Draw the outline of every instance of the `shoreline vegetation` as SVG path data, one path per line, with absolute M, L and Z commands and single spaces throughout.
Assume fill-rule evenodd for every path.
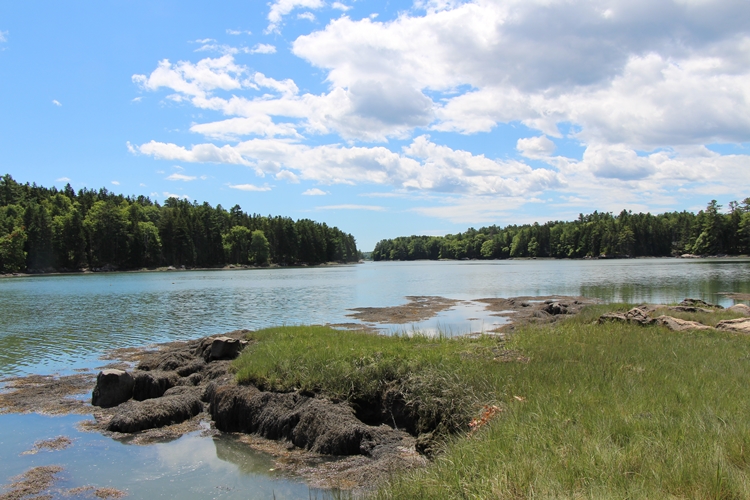
M 288 217 L 248 214 L 238 205 L 228 209 L 170 197 L 162 205 L 143 196 L 125 196 L 109 192 L 105 187 L 99 190 L 81 189 L 76 193 L 68 183 L 63 189 L 18 183 L 8 174 L 0 177 L 0 274 L 133 270 L 163 267 L 186 268 L 221 268 L 225 266 L 316 265 L 333 262 L 343 263 L 358 262 L 361 256 L 353 236 L 327 224 L 305 219 L 295 221 Z
M 439 260 L 537 258 L 609 258 L 664 257 L 736 256 L 750 254 L 750 198 L 745 198 L 742 202 L 730 201 L 727 213 L 721 213 L 722 207 L 714 200 L 696 214 L 686 211 L 665 213 L 657 215 L 637 213 L 624 210 L 618 215 L 596 211 L 589 215 L 580 214 L 578 219 L 573 221 L 551 221 L 544 224 L 509 225 L 502 228 L 495 225 L 444 236 L 407 236 L 381 240 L 376 245 L 371 257 L 374 261 L 401 260 Z
M 380 335 L 325 326 L 272 327 L 161 345 L 157 349 L 123 349 L 110 357 L 122 361 L 109 368 L 124 368 L 100 373 L 93 394 L 95 404 L 70 396 L 94 384 L 92 372 L 62 378 L 35 376 L 5 381 L 6 392 L 0 393 L 0 412 L 59 411 L 95 415 L 82 427 L 114 437 L 144 444 L 203 429 L 204 432 L 231 432 L 239 441 L 272 454 L 280 470 L 302 477 L 312 486 L 344 490 L 340 496 L 381 498 L 750 498 L 750 421 L 746 418 L 750 393 L 746 364 L 750 359 L 750 306 L 736 305 L 728 309 L 689 299 L 678 305 L 587 305 L 578 297 L 487 299 L 488 308 L 515 321 L 500 333 L 466 336 Z M 425 298 L 413 297 L 405 307 L 424 309 Z M 206 431 L 200 420 L 212 422 L 212 431 Z

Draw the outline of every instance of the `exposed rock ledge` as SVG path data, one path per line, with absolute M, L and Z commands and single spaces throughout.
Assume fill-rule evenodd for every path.
M 351 406 L 344 402 L 337 403 L 311 394 L 263 392 L 252 386 L 238 385 L 229 370 L 230 360 L 236 357 L 248 342 L 244 340 L 246 329 L 188 342 L 169 344 L 155 352 L 135 354 L 141 359 L 134 371 L 108 369 L 99 373 L 91 402 L 100 407 L 95 413 L 96 420 L 86 426 L 117 438 L 144 442 L 172 437 L 200 428 L 200 421 L 209 422 L 216 431 L 244 433 L 279 442 L 286 448 L 296 448 L 306 455 L 291 468 L 288 461 L 283 467 L 290 471 L 304 474 L 309 481 L 319 487 L 355 489 L 374 486 L 392 470 L 404 470 L 425 465 L 428 460 L 416 452 L 416 438 L 406 432 L 384 425 L 368 425 L 359 420 Z M 317 476 L 309 462 L 322 455 L 341 457 L 358 456 L 358 461 L 347 460 L 347 466 L 339 469 L 324 467 Z M 278 451 L 280 446 L 265 445 L 264 451 Z M 367 482 L 352 482 L 351 477 L 358 477 Z

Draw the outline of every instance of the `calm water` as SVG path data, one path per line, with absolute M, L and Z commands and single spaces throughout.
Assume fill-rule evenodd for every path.
M 750 293 L 750 259 L 645 259 L 600 261 L 528 261 L 373 263 L 325 268 L 129 273 L 0 279 L 0 377 L 33 373 L 67 373 L 76 368 L 93 368 L 102 364 L 98 357 L 109 349 L 198 337 L 241 328 L 253 329 L 282 324 L 349 322 L 348 308 L 404 304 L 407 295 L 436 295 L 463 300 L 530 295 L 581 295 L 611 302 L 677 302 L 689 296 L 728 306 L 734 303 L 719 292 Z M 135 497 L 229 498 L 309 498 L 311 492 L 301 483 L 269 473 L 270 460 L 231 440 L 186 436 L 174 442 L 144 447 L 125 445 L 96 435 L 80 433 L 74 427 L 80 417 L 4 416 L 0 418 L 0 482 L 34 465 L 58 463 L 65 466 L 66 487 L 88 484 L 126 489 Z M 479 304 L 468 302 L 418 325 L 406 325 L 398 328 L 439 329 L 456 333 L 489 329 L 498 320 L 482 312 Z M 61 434 L 75 438 L 74 446 L 65 451 L 18 457 L 36 441 Z

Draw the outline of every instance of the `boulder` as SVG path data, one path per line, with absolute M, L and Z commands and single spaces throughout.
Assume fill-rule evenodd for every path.
M 217 360 L 228 360 L 235 359 L 248 342 L 238 339 L 224 336 L 218 337 L 209 337 L 203 342 L 199 349 L 205 362 Z
M 166 372 L 157 370 L 155 371 L 137 371 L 134 376 L 135 382 L 133 390 L 133 399 L 140 401 L 161 397 L 169 389 L 177 385 L 180 378 L 176 372 Z
M 712 313 L 716 311 L 716 309 L 711 309 L 699 307 L 691 306 L 673 306 L 668 308 L 669 310 L 679 312 L 695 313 L 699 312 L 706 313 Z
M 563 304 L 558 302 L 548 303 L 542 310 L 546 312 L 551 315 L 555 315 L 568 314 L 568 308 L 567 304 Z
M 671 330 L 676 331 L 708 330 L 713 330 L 713 328 L 698 322 L 685 320 L 663 315 L 654 320 L 658 325 L 667 327 Z
M 189 419 L 203 411 L 203 405 L 201 401 L 202 389 L 182 386 L 169 389 L 163 397 L 141 401 L 130 401 L 119 406 L 115 414 L 107 425 L 107 430 L 112 432 L 131 433 L 143 430 L 161 427 L 182 422 Z
M 92 394 L 92 405 L 107 408 L 118 406 L 128 400 L 132 397 L 135 383 L 134 378 L 131 374 L 125 371 L 116 369 L 107 369 L 102 371 L 98 374 L 96 384 Z
M 626 318 L 629 323 L 634 323 L 639 324 L 644 326 L 652 324 L 655 320 L 649 316 L 649 313 L 647 309 L 643 307 L 635 307 L 628 311 L 625 315 Z
M 750 334 L 750 318 L 737 318 L 739 319 L 723 320 L 718 323 L 716 327 L 719 330 L 736 333 Z
M 750 306 L 748 306 L 744 304 L 736 304 L 726 309 L 729 311 L 742 314 L 742 315 L 750 317 Z
M 677 305 L 680 305 L 678 306 L 696 307 L 716 309 L 723 309 L 723 306 L 708 303 L 702 300 L 698 299 L 693 299 L 687 298 Z

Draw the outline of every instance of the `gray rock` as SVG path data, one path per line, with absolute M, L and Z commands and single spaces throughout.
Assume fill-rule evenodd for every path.
M 648 309 L 641 307 L 635 307 L 628 311 L 625 315 L 626 318 L 629 323 L 633 323 L 643 325 L 643 326 L 653 324 L 655 320 L 649 316 Z
M 568 309 L 566 304 L 562 304 L 558 302 L 554 302 L 546 305 L 543 309 L 546 312 L 551 315 L 561 315 L 568 314 Z
M 94 389 L 92 393 L 92 405 L 107 408 L 118 406 L 128 400 L 132 397 L 135 383 L 133 376 L 126 371 L 115 369 L 107 369 L 100 372 L 97 377 L 97 381 Z
M 716 327 L 719 330 L 736 333 L 746 334 L 750 334 L 750 318 L 737 318 L 739 319 L 723 320 L 718 323 Z
M 655 319 L 655 322 L 659 325 L 664 326 L 674 331 L 682 331 L 705 330 L 713 330 L 713 327 L 708 326 L 698 322 L 685 320 L 663 315 Z
M 235 359 L 244 348 L 247 342 L 239 339 L 223 336 L 218 337 L 210 337 L 205 340 L 199 349 L 202 353 L 202 358 L 207 362 L 218 360 L 228 360 Z
M 597 322 L 600 324 L 611 322 L 619 322 L 626 323 L 628 318 L 624 315 L 626 314 L 619 313 L 607 313 L 600 316 Z
M 700 299 L 693 299 L 687 298 L 677 305 L 680 305 L 678 306 L 696 307 L 716 309 L 724 309 L 723 306 L 708 303 Z

